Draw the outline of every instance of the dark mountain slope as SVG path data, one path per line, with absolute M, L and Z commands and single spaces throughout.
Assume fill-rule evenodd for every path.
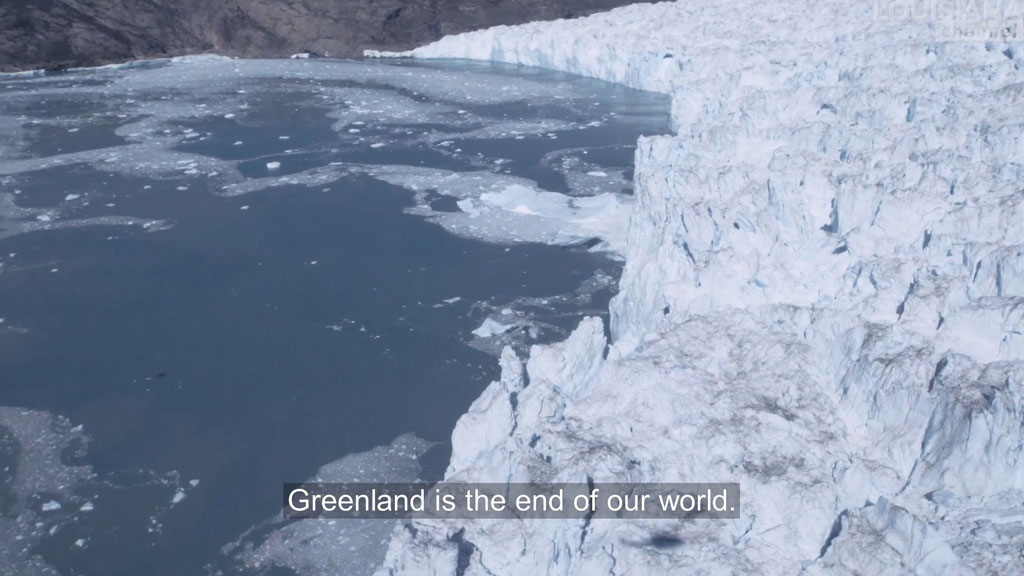
M 326 55 L 344 57 L 359 56 L 363 49 L 407 49 L 446 35 L 495 25 L 580 16 L 635 2 L 637 0 L 0 0 L 0 71 L 85 66 L 136 59 L 206 52 L 249 57 L 280 57 L 307 50 Z

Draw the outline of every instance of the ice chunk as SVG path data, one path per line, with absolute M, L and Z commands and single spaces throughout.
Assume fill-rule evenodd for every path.
M 392 166 L 362 167 L 379 179 L 414 190 L 435 189 L 443 195 L 456 197 L 460 212 L 435 212 L 425 203 L 409 211 L 421 215 L 455 233 L 495 242 L 523 242 L 530 241 L 566 245 L 582 244 L 595 238 L 602 240 L 594 248 L 620 253 L 624 250 L 632 198 L 618 193 L 605 193 L 587 197 L 577 197 L 541 190 L 532 181 L 490 172 L 451 172 L 442 170 Z
M 500 323 L 488 317 L 480 326 L 471 332 L 476 336 L 482 338 L 486 338 L 502 334 L 513 328 L 513 325 L 508 325 Z
M 527 206 L 523 204 L 516 204 L 510 211 L 521 214 L 536 215 L 538 214 Z
M 268 162 L 266 165 L 267 170 L 272 171 L 278 170 L 281 166 L 280 162 L 275 161 L 273 162 Z

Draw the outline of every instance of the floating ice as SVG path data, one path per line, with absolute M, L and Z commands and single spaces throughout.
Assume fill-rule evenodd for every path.
M 300 81 L 317 80 L 315 96 L 331 109 L 336 129 L 350 137 L 347 143 L 373 147 L 392 146 L 395 140 L 369 142 L 359 139 L 359 127 L 370 124 L 407 142 L 431 145 L 453 138 L 474 139 L 505 137 L 509 134 L 548 134 L 578 126 L 574 123 L 545 119 L 509 121 L 478 114 L 474 106 L 535 100 L 565 101 L 590 97 L 576 85 L 533 81 L 526 77 L 509 83 L 508 77 L 474 65 L 459 69 L 435 70 L 341 62 L 240 61 L 228 59 L 174 59 L 132 67 L 131 74 L 124 73 L 125 66 L 70 72 L 65 78 L 88 80 L 76 88 L 76 95 L 86 101 L 119 101 L 119 113 L 107 116 L 127 118 L 114 132 L 128 143 L 104 149 L 57 154 L 39 159 L 25 153 L 24 120 L 0 115 L 0 146 L 13 151 L 0 166 L 0 174 L 18 174 L 86 162 L 99 170 L 153 178 L 186 176 L 210 182 L 210 188 L 232 195 L 293 183 L 324 183 L 346 171 L 315 167 L 284 180 L 248 178 L 239 173 L 238 163 L 184 151 L 183 144 L 207 138 L 210 133 L 190 123 L 221 118 L 233 119 L 240 110 L 249 108 L 248 92 L 237 84 L 271 78 Z M 22 76 L 20 81 L 33 84 L 27 92 L 40 97 L 67 92 L 53 77 Z M 178 87 L 187 100 L 171 99 L 165 94 L 167 84 Z M 408 129 L 411 124 L 431 125 L 421 132 Z M 174 189 L 192 189 L 190 181 Z M 331 80 L 342 80 L 346 85 L 331 84 Z
M 151 220 L 120 216 L 101 216 L 82 218 L 64 218 L 57 221 L 56 214 L 40 208 L 27 208 L 19 206 L 15 203 L 13 194 L 0 192 L 0 238 L 5 238 L 28 232 L 40 230 L 52 230 L 97 225 L 120 226 L 141 226 L 152 231 L 165 229 L 170 226 L 166 221 L 158 220 Z
M 266 165 L 267 170 L 272 171 L 278 170 L 281 166 L 280 162 L 275 161 L 273 162 L 268 162 Z
M 617 253 L 624 251 L 631 199 L 627 195 L 606 193 L 588 197 L 576 197 L 538 189 L 532 181 L 490 172 L 453 172 L 434 169 L 396 166 L 360 167 L 375 178 L 416 191 L 434 189 L 441 194 L 457 198 L 460 212 L 435 212 L 424 202 L 409 210 L 413 214 L 421 215 L 457 234 L 494 242 L 540 242 L 565 245 L 579 244 L 598 237 L 602 242 L 598 247 Z
M 237 541 L 225 547 L 225 553 L 243 563 L 246 567 L 263 569 L 274 566 L 290 569 L 301 576 L 314 576 L 324 574 L 344 574 L 352 576 L 365 576 L 373 573 L 383 558 L 385 549 L 382 545 L 397 524 L 394 520 L 371 519 L 367 520 L 283 522 L 278 515 L 251 528 Z M 408 434 L 396 438 L 390 446 L 381 446 L 367 452 L 350 455 L 322 467 L 308 482 L 342 482 L 357 483 L 414 482 L 419 480 L 420 468 L 418 460 L 433 444 Z M 295 542 L 303 542 L 297 549 Z
M 63 463 L 64 453 L 83 443 L 85 438 L 66 419 L 43 412 L 0 406 L 0 444 L 13 451 L 17 462 L 6 471 L 13 474 L 5 482 L 7 514 L 0 515 L 0 557 L 6 570 L 12 574 L 54 574 L 58 573 L 36 554 L 35 546 L 52 528 L 60 526 L 62 502 L 74 502 L 74 488 L 92 477 L 92 470 L 86 466 L 70 466 Z M 40 504 L 32 504 L 34 495 L 57 496 L 47 499 Z
M 472 331 L 472 334 L 478 337 L 485 338 L 505 333 L 514 326 L 500 323 L 488 317 L 480 326 Z

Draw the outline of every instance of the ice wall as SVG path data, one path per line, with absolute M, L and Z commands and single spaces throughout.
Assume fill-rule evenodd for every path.
M 563 344 L 533 348 L 524 372 L 514 357 L 503 358 L 504 376 L 484 393 L 456 428 L 450 477 L 478 481 L 740 481 L 743 491 L 743 519 L 717 522 L 421 522 L 414 531 L 396 532 L 382 574 L 464 574 L 865 573 L 1011 573 L 1024 547 L 1024 78 L 1021 43 L 955 41 L 945 20 L 897 18 L 882 2 L 685 2 L 632 6 L 578 20 L 498 28 L 449 37 L 411 52 L 410 56 L 489 59 L 558 69 L 671 94 L 675 136 L 641 138 L 636 157 L 636 195 L 619 295 L 612 304 L 612 343 L 607 355 L 599 321 L 587 321 Z M 672 547 L 657 535 L 673 534 Z

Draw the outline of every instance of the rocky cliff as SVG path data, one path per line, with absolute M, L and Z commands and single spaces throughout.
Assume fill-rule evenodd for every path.
M 575 17 L 627 4 L 636 0 L 38 0 L 30 2 L 7 0 L 0 2 L 0 72 L 45 68 L 54 69 L 95 65 L 137 59 L 205 52 L 247 57 L 285 57 L 300 51 L 340 57 L 358 56 L 363 49 L 405 49 L 437 39 L 445 35 L 494 25 Z

